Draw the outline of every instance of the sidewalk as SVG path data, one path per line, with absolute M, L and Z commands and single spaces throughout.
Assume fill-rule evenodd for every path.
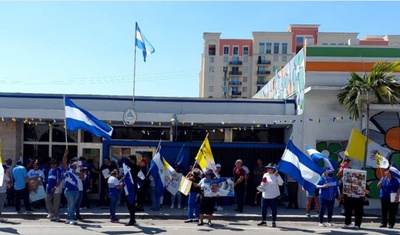
M 261 220 L 261 207 L 244 206 L 244 213 L 238 213 L 233 210 L 237 207 L 231 206 L 225 206 L 222 211 L 216 211 L 214 215 L 216 219 L 225 220 Z M 166 219 L 185 220 L 187 217 L 187 209 L 170 209 L 169 206 L 164 206 L 160 211 L 154 211 L 150 210 L 150 207 L 146 207 L 145 211 L 136 213 L 136 217 L 139 219 Z M 318 217 L 314 210 L 311 214 L 311 217 L 306 217 L 304 208 L 296 209 L 287 209 L 284 207 L 278 207 L 278 221 L 317 221 Z M 46 218 L 47 214 L 45 209 L 38 209 L 32 214 L 21 213 L 21 214 L 16 213 L 14 207 L 4 207 L 2 215 L 7 218 Z M 106 207 L 92 207 L 81 211 L 82 217 L 86 219 L 109 219 L 109 209 Z M 380 209 L 370 209 L 366 208 L 365 211 L 364 222 L 380 222 Z M 117 216 L 122 219 L 127 218 L 129 215 L 127 208 L 120 204 L 117 209 Z M 344 222 L 344 216 L 340 214 L 341 208 L 335 208 L 333 218 L 334 222 Z M 61 218 L 65 218 L 66 212 L 66 208 L 61 208 Z M 271 211 L 268 207 L 268 216 L 270 216 Z

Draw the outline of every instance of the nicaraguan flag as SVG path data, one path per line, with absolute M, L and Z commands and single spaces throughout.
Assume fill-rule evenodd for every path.
M 127 166 L 126 161 L 128 161 L 124 158 L 122 158 L 123 167 L 124 177 L 124 190 L 129 203 L 134 205 L 136 190 L 131 172 L 131 169 Z
M 69 98 L 65 97 L 65 107 L 66 125 L 66 129 L 71 130 L 77 130 L 82 129 L 91 133 L 96 136 L 105 138 L 110 141 L 113 130 L 113 128 L 105 123 L 99 120 L 87 111 L 79 107 L 72 102 Z
M 175 162 L 176 165 L 180 166 L 182 164 L 184 157 L 184 151 L 180 151 L 180 152 Z
M 136 24 L 136 31 L 135 40 L 135 44 L 138 48 L 142 50 L 144 59 L 145 62 L 146 60 L 147 55 L 149 55 L 155 52 L 155 49 L 145 37 L 143 33 L 141 32 L 139 27 L 137 23 Z
M 320 178 L 320 175 L 325 171 L 319 167 L 309 158 L 293 144 L 291 140 L 289 140 L 288 144 L 278 165 L 278 170 L 286 174 L 291 176 L 293 178 L 300 184 L 304 187 L 304 189 L 311 193 L 315 190 L 317 184 Z
M 150 167 L 149 172 L 152 176 L 155 184 L 156 190 L 157 188 L 158 195 L 160 195 L 160 197 L 164 194 L 165 180 L 164 165 L 159 152 L 157 152 L 157 153 L 152 160 L 151 163 Z
M 309 146 L 306 145 L 306 149 L 308 153 L 311 157 L 314 162 L 317 162 L 322 159 L 324 163 L 325 167 L 328 167 L 334 170 L 338 169 L 337 168 L 337 165 L 332 159 L 327 156 L 326 156 L 318 151 L 314 149 Z
M 400 180 L 400 172 L 398 168 L 397 168 L 395 164 L 392 164 L 389 169 L 389 171 L 393 177 L 398 178 L 396 179 Z

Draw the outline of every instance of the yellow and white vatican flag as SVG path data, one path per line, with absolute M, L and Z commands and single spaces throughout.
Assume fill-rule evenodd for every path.
M 185 195 L 187 196 L 189 194 L 192 183 L 192 181 L 191 181 L 185 177 L 181 177 L 181 180 L 179 186 L 179 191 Z
M 195 158 L 196 161 L 199 165 L 203 171 L 207 169 L 215 169 L 215 163 L 208 138 L 208 134 L 207 134 Z

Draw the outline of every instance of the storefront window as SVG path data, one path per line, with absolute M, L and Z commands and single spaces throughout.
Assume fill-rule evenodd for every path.
M 49 125 L 47 124 L 36 124 L 38 125 L 32 124 L 25 124 L 24 127 L 24 141 L 44 142 L 48 142 L 49 140 Z
M 51 150 L 52 155 L 51 155 L 53 158 L 61 160 L 64 154 L 66 147 L 65 145 L 52 145 L 52 150 Z M 72 158 L 79 157 L 77 154 L 78 153 L 76 144 L 75 146 L 68 145 L 69 154 L 68 155 L 68 163 Z
M 24 150 L 23 148 L 24 156 L 24 163 L 26 163 L 33 159 L 37 159 L 44 160 L 48 158 L 50 156 L 49 151 L 49 147 L 48 145 L 30 144 L 24 144 Z
M 54 124 L 56 125 L 52 125 L 52 141 L 55 142 L 65 142 L 65 129 L 63 124 Z M 67 135 L 68 133 L 68 143 L 77 143 L 78 141 L 78 131 L 72 131 L 68 130 Z
M 99 137 L 93 135 L 89 132 L 82 130 L 81 133 L 81 142 L 88 143 L 102 143 L 102 139 L 103 138 Z

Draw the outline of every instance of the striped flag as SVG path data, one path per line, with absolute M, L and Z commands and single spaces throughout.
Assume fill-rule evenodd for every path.
M 178 190 L 182 193 L 187 196 L 189 194 L 192 183 L 193 182 L 188 179 L 184 177 L 182 177 L 180 182 Z
M 211 149 L 209 141 L 208 136 L 206 136 L 195 158 L 196 161 L 200 167 L 203 171 L 207 169 L 215 169 L 215 163 L 213 155 Z
M 139 27 L 137 23 L 136 24 L 136 31 L 135 40 L 135 44 L 140 50 L 141 48 L 143 55 L 145 63 L 147 55 L 149 55 L 155 52 L 155 49 L 145 37 L 143 33 L 141 32 Z

